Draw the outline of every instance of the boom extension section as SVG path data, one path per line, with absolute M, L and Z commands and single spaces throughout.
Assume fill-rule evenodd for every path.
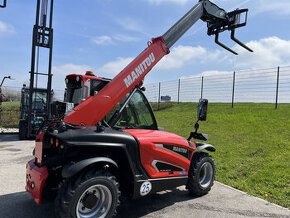
M 248 9 L 236 10 L 228 13 L 223 9 L 212 3 L 208 0 L 201 0 L 161 37 L 153 38 L 151 42 L 148 43 L 148 47 L 122 71 L 97 94 L 88 98 L 76 107 L 67 116 L 63 121 L 67 123 L 78 125 L 97 125 L 113 108 L 123 97 L 133 89 L 142 85 L 144 78 L 150 71 L 165 55 L 169 54 L 169 50 L 195 23 L 200 19 L 207 22 L 208 30 L 208 35 L 216 35 L 216 42 L 224 48 L 237 55 L 238 54 L 223 44 L 219 42 L 218 37 L 220 33 L 226 30 L 232 31 L 232 39 L 246 49 L 252 52 L 252 50 L 235 38 L 235 29 L 241 27 L 246 26 Z M 245 20 L 241 23 L 241 15 L 245 14 Z M 112 119 L 110 124 L 114 123 L 116 119 Z

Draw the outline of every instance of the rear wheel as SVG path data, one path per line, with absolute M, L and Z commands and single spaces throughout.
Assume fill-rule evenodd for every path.
M 59 217 L 86 218 L 90 218 L 97 217 L 104 218 L 111 217 L 116 214 L 116 209 L 119 204 L 119 199 L 120 193 L 117 182 L 115 177 L 108 172 L 102 171 L 91 170 L 77 177 L 64 182 L 59 191 L 58 195 L 56 199 L 56 213 Z
M 19 123 L 19 140 L 26 140 L 27 138 L 27 133 L 28 129 L 27 126 L 27 122 L 24 120 L 20 120 Z
M 191 194 L 198 196 L 201 196 L 207 194 L 210 190 L 213 185 L 215 177 L 215 171 L 216 173 L 214 161 L 212 157 L 209 154 L 201 152 L 202 153 L 196 153 L 193 158 L 191 163 L 188 180 L 188 184 L 187 186 Z

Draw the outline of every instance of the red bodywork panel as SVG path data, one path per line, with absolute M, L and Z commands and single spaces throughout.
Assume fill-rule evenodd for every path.
M 35 153 L 36 161 L 39 167 L 41 164 L 42 160 L 43 144 L 43 138 L 45 134 L 45 132 L 41 131 L 37 134 L 36 138 Z
M 97 80 L 103 80 L 103 78 L 94 76 L 83 75 L 79 74 L 69 74 L 71 75 L 67 75 L 66 78 L 69 79 L 74 79 L 79 76 L 81 78 L 82 78 L 84 84 L 88 79 Z
M 26 191 L 30 193 L 34 199 L 37 204 L 40 205 L 42 204 L 42 195 L 43 187 L 45 186 L 45 182 L 48 176 L 48 171 L 46 167 L 45 166 L 41 167 L 35 166 L 34 159 L 30 161 L 29 161 L 26 166 L 26 188 L 25 186 Z
M 71 111 L 63 121 L 67 123 L 79 125 L 92 126 L 96 125 L 99 122 L 108 114 L 121 99 L 135 87 L 140 85 L 144 78 L 150 71 L 162 58 L 164 56 L 169 53 L 169 49 L 166 46 L 162 37 L 152 39 L 152 43 L 136 58 L 121 72 L 111 81 L 95 96 L 91 96 Z
M 187 176 L 190 164 L 191 159 L 194 151 L 196 147 L 194 143 L 192 143 L 193 147 L 189 146 L 189 144 L 187 140 L 177 135 L 163 131 L 151 130 L 142 130 L 132 129 L 130 130 L 123 130 L 131 135 L 139 142 L 141 162 L 144 168 L 148 174 L 151 178 L 174 177 L 179 176 Z M 154 161 L 158 161 L 168 163 L 173 165 L 184 169 L 184 171 L 168 172 L 161 172 L 157 171 L 153 165 Z M 191 154 L 190 158 L 186 158 L 178 154 L 167 149 L 161 148 L 157 145 L 171 145 L 179 147 L 185 149 L 189 150 Z

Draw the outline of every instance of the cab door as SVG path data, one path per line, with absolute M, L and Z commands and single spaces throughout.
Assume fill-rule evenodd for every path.
M 133 136 L 138 141 L 141 164 L 151 178 L 173 177 L 186 176 L 188 173 L 190 162 L 194 149 L 194 145 L 192 145 L 185 139 L 177 135 L 163 131 L 159 131 L 157 127 L 157 123 L 149 103 L 141 91 L 137 91 L 123 110 L 120 118 L 116 125 L 126 129 L 122 130 Z

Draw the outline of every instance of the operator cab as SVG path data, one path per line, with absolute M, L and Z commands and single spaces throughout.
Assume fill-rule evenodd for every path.
M 19 139 L 22 140 L 27 139 L 35 135 L 39 128 L 42 124 L 45 119 L 47 119 L 46 107 L 47 95 L 47 89 L 35 88 L 32 92 L 32 111 L 29 110 L 29 101 L 30 89 L 23 85 L 23 87 L 21 93 L 21 106 L 19 124 Z M 29 133 L 28 130 L 28 123 L 30 122 L 31 127 L 31 131 Z M 29 121 L 29 114 L 31 114 L 31 120 Z
M 121 112 L 117 121 L 113 126 L 117 129 L 145 129 L 156 130 L 158 129 L 156 120 L 152 109 L 147 99 L 141 90 L 138 88 L 132 96 Z M 128 98 L 129 94 L 128 94 L 105 116 L 104 121 L 110 123 L 117 111 L 119 111 L 122 106 Z
M 102 78 L 90 75 L 85 74 L 87 75 L 72 74 L 67 76 L 65 81 L 66 83 L 66 90 L 64 100 L 64 102 L 73 103 L 74 107 L 78 105 L 88 98 L 89 96 L 93 96 L 97 94 L 110 80 L 111 79 Z
M 71 111 L 75 107 L 84 101 L 89 97 L 95 95 L 108 84 L 112 80 L 105 78 L 97 77 L 93 74 L 87 72 L 86 75 L 76 74 L 72 74 L 67 76 L 65 81 L 66 83 L 66 90 L 63 103 L 59 102 L 54 103 L 57 107 L 52 107 L 52 112 L 60 118 Z M 142 91 L 138 88 L 124 108 L 123 108 L 118 120 L 113 126 L 118 129 L 149 129 L 156 130 L 158 129 L 156 120 L 151 107 L 148 101 Z M 119 111 L 123 104 L 126 100 L 130 94 L 127 94 L 105 117 L 103 120 L 109 123 L 109 122 L 117 111 Z
M 60 119 L 62 118 L 71 111 L 77 106 L 87 99 L 88 97 L 96 95 L 96 94 L 110 82 L 110 79 L 98 77 L 94 75 L 91 71 L 87 71 L 85 75 L 77 74 L 73 74 L 66 76 L 65 82 L 66 84 L 66 88 L 64 96 L 64 102 L 57 101 L 52 103 L 52 117 L 56 119 Z
M 42 116 L 44 119 L 45 111 L 45 106 L 47 106 L 43 103 L 46 101 L 47 97 L 47 90 L 45 89 L 34 89 L 32 96 L 32 109 L 34 114 L 35 112 L 35 116 Z M 26 119 L 28 115 L 28 113 L 31 113 L 28 111 L 29 105 L 29 88 L 24 87 L 22 88 L 21 99 L 21 118 L 19 119 Z

